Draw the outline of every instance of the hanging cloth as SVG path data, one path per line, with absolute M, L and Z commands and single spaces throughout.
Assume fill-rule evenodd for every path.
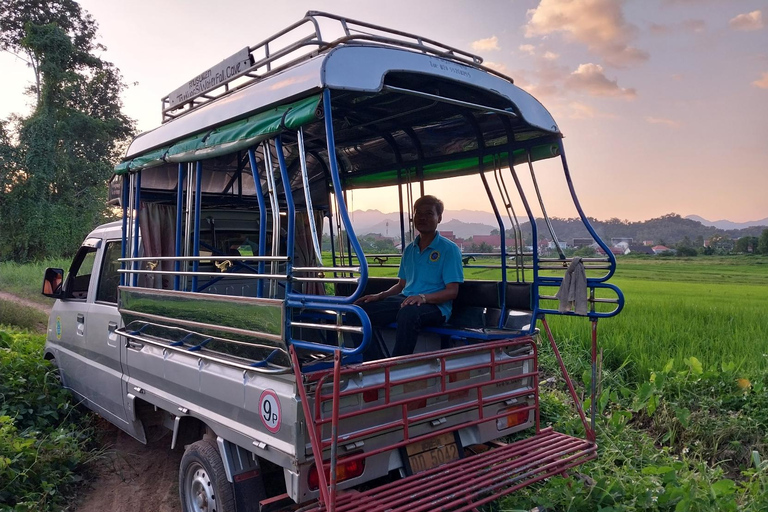
M 573 259 L 566 272 L 556 296 L 559 300 L 559 304 L 558 311 L 562 313 L 573 311 L 578 315 L 586 316 L 588 313 L 587 288 L 587 282 L 585 270 L 581 257 L 576 256 Z

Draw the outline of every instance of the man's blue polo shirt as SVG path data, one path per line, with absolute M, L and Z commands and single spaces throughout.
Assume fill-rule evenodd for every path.
M 420 251 L 419 246 L 420 235 L 416 237 L 414 241 L 405 248 L 398 273 L 398 277 L 405 280 L 406 285 L 402 293 L 407 296 L 432 293 L 443 290 L 448 283 L 460 283 L 464 281 L 463 270 L 460 250 L 455 243 L 443 237 L 437 232 L 435 238 L 424 251 Z M 441 312 L 447 321 L 450 317 L 452 308 L 452 300 L 438 305 Z

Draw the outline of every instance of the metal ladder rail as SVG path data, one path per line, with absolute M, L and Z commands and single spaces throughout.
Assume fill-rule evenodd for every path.
M 303 18 L 253 46 L 246 48 L 250 65 L 235 75 L 227 78 L 211 88 L 194 95 L 175 105 L 171 105 L 171 94 L 162 97 L 162 123 L 168 122 L 182 115 L 197 109 L 214 100 L 230 94 L 254 82 L 260 81 L 298 63 L 311 58 L 319 52 L 333 47 L 360 41 L 392 47 L 406 48 L 484 70 L 511 81 L 507 76 L 482 65 L 483 59 L 478 56 L 425 37 L 319 11 L 308 11 Z M 323 39 L 319 23 L 323 18 L 337 22 L 345 35 L 329 41 Z M 311 34 L 299 36 L 275 51 L 271 50 L 270 43 L 306 27 L 311 24 Z M 277 67 L 273 66 L 279 59 L 288 59 Z M 375 35 L 362 29 L 374 30 L 382 33 Z M 309 47 L 314 47 L 314 50 L 298 53 Z M 264 53 L 263 58 L 258 58 L 256 54 Z M 231 85 L 237 81 L 241 82 L 236 85 Z M 258 73 L 264 67 L 264 72 Z

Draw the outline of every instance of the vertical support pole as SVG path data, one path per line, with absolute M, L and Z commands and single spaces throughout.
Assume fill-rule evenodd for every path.
M 545 318 L 542 318 L 541 320 L 547 334 L 549 341 L 560 367 L 562 373 L 583 425 L 585 429 L 587 440 L 591 442 L 595 442 L 595 433 L 593 429 L 591 429 L 588 423 L 580 400 L 576 392 L 569 374 L 568 373 L 554 339 L 549 326 Z
M 309 225 L 313 244 L 318 263 L 321 267 L 323 265 L 321 248 L 319 238 L 319 234 L 315 222 L 314 211 L 312 204 L 311 191 L 308 173 L 305 149 L 303 128 L 299 128 L 297 132 L 297 136 L 299 156 L 303 185 Z
M 179 259 L 182 255 L 182 229 L 183 225 L 182 221 L 183 215 L 184 166 L 184 163 L 179 163 L 178 167 L 176 213 L 176 225 L 175 248 L 175 255 L 176 259 L 174 263 L 174 270 L 176 274 L 174 277 L 174 290 L 178 291 L 180 288 L 180 277 L 178 273 L 181 269 L 181 263 Z
M 122 224 L 121 258 L 126 258 L 128 243 L 128 213 L 130 205 L 129 192 L 130 194 L 130 183 L 129 174 L 127 173 L 122 176 L 121 202 L 123 211 Z M 126 282 L 125 273 L 120 273 L 120 285 L 124 286 Z M 121 269 L 125 270 L 127 266 L 124 261 L 121 264 Z
M 263 257 L 266 251 L 266 226 L 267 214 L 263 191 L 257 165 L 254 148 L 249 148 L 248 153 L 251 170 L 253 176 L 259 210 L 259 229 L 258 256 Z M 264 294 L 264 279 L 260 278 L 257 283 L 257 297 L 263 298 Z M 265 262 L 261 259 L 258 263 L 258 273 L 263 275 L 265 270 Z
M 368 265 L 363 251 L 354 233 L 346 206 L 346 204 L 342 196 L 342 190 L 337 159 L 336 155 L 330 92 L 329 88 L 323 91 L 323 101 L 324 115 L 329 163 L 334 192 L 337 199 L 338 208 L 352 245 L 358 257 L 360 270 L 360 277 L 357 288 L 349 298 L 348 300 L 352 302 L 361 296 L 364 289 L 367 283 L 368 273 Z
M 281 136 L 278 135 L 275 139 L 275 145 L 281 177 L 287 208 L 287 230 L 286 253 L 287 259 L 285 272 L 288 277 L 285 286 L 285 294 L 286 299 L 292 291 L 291 278 L 295 246 L 295 206 L 291 189 L 289 176 L 284 156 Z M 289 317 L 285 321 L 290 322 Z M 289 336 L 289 339 L 293 338 Z
M 133 240 L 132 257 L 137 259 L 139 252 L 139 226 L 140 208 L 141 176 L 141 172 L 135 173 L 134 186 L 133 223 L 133 232 L 132 230 Z M 133 273 L 131 276 L 132 286 L 138 286 L 138 273 Z M 132 262 L 132 270 L 138 270 L 137 266 L 141 265 L 136 262 Z
M 596 418 L 597 398 L 596 394 L 597 382 L 597 318 L 593 318 L 591 323 L 592 327 L 591 346 L 591 362 L 592 366 L 591 371 L 591 426 L 593 441 L 596 437 Z
M 532 162 L 531 150 L 527 150 L 527 159 L 531 177 L 534 187 L 544 219 L 558 253 L 560 259 L 565 260 L 566 258 L 555 233 L 549 217 L 546 211 L 535 174 Z
M 271 256 L 279 256 L 280 248 L 280 218 L 279 203 L 275 186 L 274 172 L 274 168 L 271 155 L 271 150 L 268 140 L 262 144 L 264 155 L 268 192 L 272 213 L 272 247 Z M 274 279 L 270 279 L 269 284 L 269 298 L 276 298 L 277 283 Z M 278 270 L 278 261 L 272 261 L 270 265 L 270 274 L 276 274 Z
M 200 161 L 197 161 L 195 168 L 196 173 L 195 190 L 194 220 L 192 230 L 193 228 L 193 245 L 192 252 L 195 257 L 199 256 L 200 232 L 200 225 L 201 201 L 202 195 L 201 191 L 202 177 L 202 165 Z M 192 286 L 191 288 L 193 292 L 197 291 L 198 278 L 195 274 L 192 279 Z M 199 262 L 196 258 L 193 262 L 193 272 L 197 273 L 199 266 Z
M 294 346 L 290 344 L 289 349 L 298 391 L 300 396 L 302 408 L 304 414 L 315 464 L 318 470 L 319 482 L 320 501 L 327 506 L 330 501 L 329 493 L 329 489 L 325 474 L 322 456 L 322 449 L 317 428 L 314 419 L 312 412 L 310 409 L 306 390 L 304 383 L 299 360 Z M 320 394 L 319 388 L 316 392 L 316 400 L 319 400 Z
M 341 350 L 334 351 L 334 369 L 333 390 L 332 413 L 331 446 L 330 477 L 329 502 L 325 504 L 329 512 L 334 512 L 335 508 L 337 485 L 337 473 L 336 473 L 338 454 L 338 431 L 340 399 L 340 379 L 341 357 Z

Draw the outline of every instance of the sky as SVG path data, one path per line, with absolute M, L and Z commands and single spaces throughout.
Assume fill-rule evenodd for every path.
M 536 96 L 551 112 L 565 136 L 565 149 L 576 190 L 586 214 L 599 219 L 617 218 L 638 221 L 672 213 L 743 222 L 768 218 L 768 0 L 381 0 L 330 0 L 267 2 L 260 0 L 83 0 L 79 2 L 99 23 L 99 41 L 108 48 L 101 56 L 119 67 L 129 87 L 123 98 L 125 111 L 143 132 L 160 124 L 160 99 L 191 78 L 248 45 L 253 45 L 303 17 L 307 10 L 321 10 L 427 37 L 481 55 L 485 64 L 512 77 L 517 85 Z M 22 93 L 34 77 L 23 62 L 6 53 L 0 53 L 0 117 L 29 112 L 31 99 Z M 442 187 L 430 184 L 426 191 L 443 197 L 449 209 L 489 209 L 476 198 L 481 189 L 477 179 L 458 186 Z M 571 218 L 575 212 L 556 169 L 545 169 L 542 184 L 549 215 Z M 352 208 L 396 210 L 389 196 L 360 193 L 352 198 Z

